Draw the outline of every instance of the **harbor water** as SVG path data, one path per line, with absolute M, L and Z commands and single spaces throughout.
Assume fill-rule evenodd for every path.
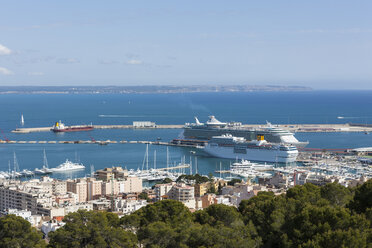
M 153 121 L 159 124 L 181 124 L 194 121 L 193 117 L 198 116 L 201 121 L 206 121 L 208 116 L 213 114 L 222 121 L 236 121 L 252 124 L 264 124 L 266 120 L 276 124 L 304 124 L 349 123 L 372 123 L 372 91 L 310 91 L 308 92 L 267 92 L 164 94 L 60 95 L 0 95 L 0 139 L 35 141 L 86 140 L 128 140 L 169 141 L 180 136 L 182 129 L 99 129 L 83 132 L 60 133 L 46 132 L 23 134 L 15 134 L 10 131 L 21 126 L 21 115 L 24 115 L 24 127 L 40 127 L 51 126 L 60 119 L 67 125 L 89 124 L 106 125 L 132 124 L 133 121 Z M 15 151 L 20 169 L 33 169 L 42 167 L 43 157 L 43 149 L 45 149 L 50 167 L 56 167 L 67 159 L 80 161 L 86 166 L 86 170 L 70 174 L 62 173 L 52 175 L 59 178 L 78 177 L 90 174 L 90 165 L 97 169 L 118 165 L 134 169 L 141 168 L 146 148 L 146 144 L 111 144 L 103 146 L 95 144 L 0 144 L 0 171 L 7 171 L 10 165 L 13 170 L 13 155 Z M 342 132 L 344 133 L 296 133 L 296 138 L 302 141 L 310 141 L 308 147 L 317 148 L 351 148 L 372 146 L 372 134 Z M 194 148 L 169 147 L 170 164 L 179 163 L 184 156 L 187 162 L 192 160 L 195 173 L 195 160 L 197 160 L 198 173 L 205 174 L 219 170 L 221 161 L 223 170 L 229 167 L 231 160 L 211 158 L 200 152 L 193 153 Z M 153 165 L 153 154 L 156 149 L 157 167 L 166 167 L 166 146 L 149 145 L 149 166 Z

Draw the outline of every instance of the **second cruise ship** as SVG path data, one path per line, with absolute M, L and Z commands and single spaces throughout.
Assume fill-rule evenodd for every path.
M 186 122 L 181 139 L 210 140 L 213 136 L 217 136 L 225 134 L 230 134 L 236 137 L 241 137 L 247 140 L 255 140 L 257 136 L 263 136 L 267 142 L 274 143 L 280 143 L 293 145 L 298 148 L 302 148 L 306 146 L 309 142 L 302 142 L 296 139 L 292 133 L 286 130 L 284 130 L 267 122 L 266 126 L 258 128 L 249 128 L 245 127 L 239 122 L 231 122 L 229 123 L 221 122 L 214 117 L 216 116 L 209 116 L 209 120 L 204 123 L 199 122 L 198 118 L 195 116 L 195 123 L 187 123 Z

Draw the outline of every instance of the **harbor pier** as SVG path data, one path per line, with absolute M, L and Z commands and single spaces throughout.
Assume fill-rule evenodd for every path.
M 372 132 L 372 126 L 366 125 L 344 124 L 282 124 L 276 126 L 280 128 L 294 133 L 299 132 L 364 132 L 368 133 Z M 139 128 L 132 125 L 93 125 L 93 129 L 182 129 L 185 125 L 172 124 L 168 125 L 157 125 L 153 127 L 143 127 Z M 33 127 L 31 128 L 18 128 L 12 131 L 12 133 L 24 134 L 36 132 L 47 132 L 51 131 L 52 127 Z M 262 127 L 265 125 L 255 124 L 245 124 L 241 126 L 244 128 L 257 128 Z M 70 126 L 73 128 L 79 126 Z

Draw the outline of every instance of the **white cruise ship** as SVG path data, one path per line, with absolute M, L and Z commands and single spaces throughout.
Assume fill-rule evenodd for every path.
M 241 159 L 254 161 L 286 163 L 295 162 L 298 155 L 298 151 L 296 147 L 292 145 L 276 144 L 269 143 L 263 139 L 263 136 L 258 136 L 257 140 L 252 141 L 248 141 L 241 137 L 235 137 L 229 134 L 225 134 L 220 136 L 213 136 L 208 145 L 203 148 L 204 151 L 210 155 L 216 157 L 231 159 Z
M 80 170 L 85 169 L 85 166 L 82 164 L 70 162 L 67 158 L 66 161 L 55 168 L 49 169 L 53 172 L 64 172 L 76 170 Z
M 286 130 L 282 129 L 276 125 L 273 125 L 268 121 L 265 126 L 261 126 L 257 128 L 251 128 L 245 127 L 239 122 L 231 122 L 227 123 L 218 121 L 215 116 L 209 116 L 208 122 L 201 123 L 196 116 L 195 119 L 195 123 L 185 123 L 184 127 L 183 132 L 180 136 L 180 139 L 189 140 L 210 140 L 214 136 L 226 134 L 230 134 L 237 137 L 242 137 L 248 140 L 253 140 L 259 135 L 263 135 L 268 142 L 273 143 L 282 143 L 295 146 L 299 148 L 305 147 L 309 142 L 300 141 L 295 138 L 294 134 Z

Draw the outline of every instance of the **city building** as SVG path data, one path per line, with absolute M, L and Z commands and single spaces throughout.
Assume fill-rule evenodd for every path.
M 197 184 L 194 185 L 195 197 L 200 197 L 207 193 L 209 186 L 209 182 L 205 182 L 207 183 Z
M 31 226 L 36 227 L 40 224 L 42 220 L 42 216 L 38 215 L 32 215 L 32 212 L 27 210 L 9 209 L 7 209 L 0 212 L 0 216 L 8 215 L 10 214 L 15 215 L 21 217 L 29 222 L 30 222 Z
M 155 128 L 156 126 L 155 122 L 147 121 L 133 121 L 133 128 Z
M 181 183 L 183 184 L 175 184 L 167 194 L 169 199 L 170 199 L 182 202 L 183 203 L 189 208 L 195 209 L 195 204 L 194 187 L 188 185 Z
M 159 201 L 168 198 L 167 194 L 172 188 L 175 184 L 173 181 L 172 183 L 164 184 L 156 184 L 154 188 L 155 196 L 155 201 Z
M 115 167 L 109 168 L 106 168 L 101 170 L 97 170 L 95 174 L 97 179 L 100 180 L 105 181 L 103 182 L 109 181 L 112 179 L 126 179 L 124 178 L 128 177 L 128 171 L 119 166 Z
M 115 212 L 121 212 L 124 214 L 129 214 L 134 212 L 138 210 L 143 207 L 144 207 L 148 204 L 146 200 L 138 200 L 120 199 L 115 199 Z

